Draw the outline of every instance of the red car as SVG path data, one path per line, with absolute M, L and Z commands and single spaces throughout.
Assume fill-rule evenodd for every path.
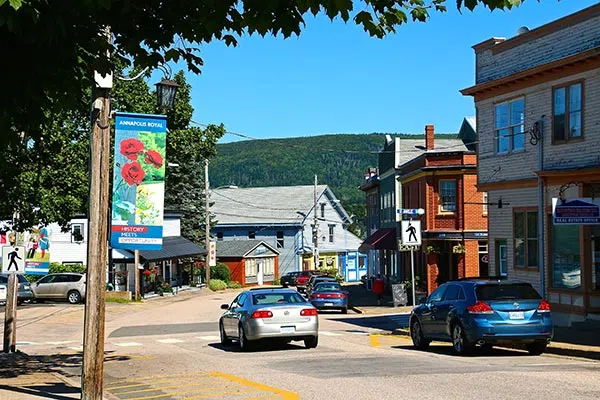
M 320 271 L 316 270 L 311 270 L 307 271 L 302 271 L 300 275 L 296 278 L 297 288 L 298 291 L 303 293 L 306 291 L 306 287 L 310 279 L 313 275 L 322 275 L 324 274 Z

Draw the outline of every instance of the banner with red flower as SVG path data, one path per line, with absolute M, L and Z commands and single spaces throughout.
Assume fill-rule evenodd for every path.
M 166 139 L 166 115 L 156 115 L 116 113 L 116 123 L 113 179 L 111 242 L 112 247 L 131 250 L 156 250 L 162 248 L 162 236 Z

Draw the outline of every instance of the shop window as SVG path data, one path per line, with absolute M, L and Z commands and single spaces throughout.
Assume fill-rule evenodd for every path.
M 256 259 L 250 258 L 249 258 L 245 260 L 245 272 L 246 276 L 248 276 L 253 277 L 257 275 L 257 266 Z
M 552 286 L 556 288 L 571 289 L 575 290 L 581 288 L 581 269 L 580 246 L 580 226 L 576 225 L 556 225 L 552 224 L 552 236 L 551 238 L 552 252 L 551 258 L 552 262 Z
M 277 248 L 284 248 L 284 232 L 282 231 L 278 231 L 277 234 Z
M 514 255 L 514 263 L 515 267 L 530 268 L 538 268 L 538 238 L 537 225 L 538 215 L 537 211 L 516 211 L 513 215 L 513 223 L 514 239 L 513 243 Z

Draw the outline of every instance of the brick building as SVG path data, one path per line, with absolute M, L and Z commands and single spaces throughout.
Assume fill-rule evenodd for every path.
M 476 61 L 475 85 L 461 92 L 474 97 L 477 113 L 478 159 L 478 188 L 489 192 L 489 202 L 497 205 L 489 209 L 490 264 L 491 272 L 532 283 L 552 304 L 554 322 L 560 325 L 592 318 L 600 318 L 600 219 L 578 223 L 571 221 L 567 224 L 553 218 L 553 204 L 580 201 L 598 204 L 600 188 L 600 5 L 595 5 L 532 30 L 522 27 L 512 39 L 492 38 L 474 46 Z
M 398 179 L 402 188 L 402 207 L 411 209 L 424 208 L 426 213 L 420 217 L 422 228 L 422 251 L 416 265 L 416 275 L 427 278 L 427 289 L 429 294 L 443 282 L 464 277 L 487 275 L 487 208 L 485 194 L 477 191 L 476 176 L 477 161 L 475 153 L 467 147 L 469 143 L 458 142 L 452 145 L 436 146 L 433 125 L 426 125 L 425 130 L 425 146 L 418 156 L 414 156 L 399 167 Z M 404 253 L 402 264 L 410 265 L 410 253 Z

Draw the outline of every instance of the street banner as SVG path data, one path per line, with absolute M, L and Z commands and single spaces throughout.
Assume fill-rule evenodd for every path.
M 165 163 L 166 141 L 166 115 L 116 113 L 116 127 L 114 156 L 111 231 L 111 246 L 116 249 L 137 250 L 160 250 L 162 247 Z
M 45 275 L 49 273 L 50 263 L 50 253 L 51 231 L 48 226 L 39 226 L 34 228 L 29 232 L 10 232 L 0 235 L 0 245 L 18 246 L 24 248 L 23 261 L 24 259 L 24 273 L 31 275 Z M 2 254 L 2 262 L 4 263 L 5 258 Z M 13 259 L 18 261 L 18 258 Z
M 214 241 L 210 241 L 209 244 L 209 266 L 216 266 L 216 242 Z
M 600 224 L 600 199 L 594 198 L 578 198 L 564 199 L 552 198 L 553 221 L 554 225 L 596 225 Z

